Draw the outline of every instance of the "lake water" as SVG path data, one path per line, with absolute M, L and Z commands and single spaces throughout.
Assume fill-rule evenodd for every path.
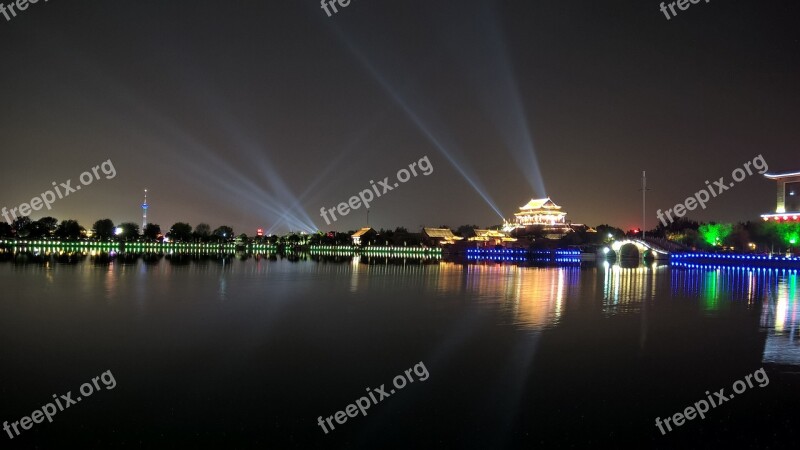
M 117 387 L 96 392 L 10 440 L 4 431 L 2 448 L 720 448 L 797 448 L 800 413 L 800 347 L 797 273 L 778 270 L 698 269 L 651 265 L 629 268 L 604 264 L 528 267 L 507 264 L 353 258 L 284 258 L 129 261 L 61 263 L 0 263 L 0 390 L 0 420 L 14 422 L 53 400 L 53 394 L 80 395 L 79 386 L 110 369 Z M 719 390 L 732 393 L 732 384 L 763 367 L 770 383 L 751 388 L 663 435 L 655 424 Z M 384 384 L 387 394 L 397 375 L 415 380 L 340 425 L 335 414 Z M 333 416 L 327 435 L 317 421 Z

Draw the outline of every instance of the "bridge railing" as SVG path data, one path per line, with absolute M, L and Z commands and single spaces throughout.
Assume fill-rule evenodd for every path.
M 620 250 L 622 246 L 629 244 L 634 244 L 643 255 L 645 249 L 650 250 L 658 254 L 668 255 L 670 252 L 670 250 L 663 248 L 657 244 L 639 239 L 626 238 L 626 239 L 615 241 L 612 245 L 612 249 L 616 251 Z
M 645 241 L 658 246 L 665 251 L 672 252 L 679 252 L 688 251 L 689 248 L 681 244 L 662 238 L 645 237 Z

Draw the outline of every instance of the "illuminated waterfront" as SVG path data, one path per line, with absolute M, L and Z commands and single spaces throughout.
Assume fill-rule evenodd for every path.
M 0 264 L 0 282 L 12 292 L 0 305 L 0 325 L 7 343 L 0 357 L 17 361 L 20 369 L 12 373 L 3 412 L 24 411 L 53 372 L 76 380 L 99 365 L 112 370 L 121 386 L 102 400 L 126 405 L 126 412 L 111 416 L 90 408 L 76 410 L 32 438 L 45 448 L 64 438 L 88 444 L 90 437 L 72 426 L 85 421 L 99 425 L 90 438 L 118 446 L 118 436 L 135 434 L 151 448 L 187 441 L 198 446 L 223 445 L 234 434 L 240 442 L 270 442 L 279 446 L 324 447 L 325 435 L 315 428 L 316 412 L 340 406 L 373 382 L 413 361 L 424 360 L 432 378 L 363 419 L 363 427 L 341 428 L 341 437 L 357 443 L 392 429 L 396 448 L 443 440 L 457 447 L 630 445 L 647 441 L 655 448 L 688 445 L 703 434 L 713 433 L 726 443 L 753 442 L 753 429 L 787 436 L 791 405 L 800 398 L 796 373 L 800 368 L 798 277 L 791 271 L 732 268 L 671 268 L 663 263 L 632 267 L 595 263 L 536 266 L 532 263 L 456 262 L 432 258 L 396 258 L 326 254 L 285 257 L 274 255 L 262 257 L 205 256 L 175 264 L 173 260 L 112 260 L 105 264 L 45 262 Z M 652 419 L 678 409 L 710 388 L 721 386 L 764 365 L 772 383 L 663 438 L 658 434 Z M 167 400 L 169 408 L 154 407 Z

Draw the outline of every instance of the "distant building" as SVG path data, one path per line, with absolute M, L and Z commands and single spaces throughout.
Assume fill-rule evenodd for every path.
M 462 237 L 456 236 L 453 233 L 449 228 L 423 228 L 423 241 L 426 245 L 433 246 L 449 245 L 463 239 Z
M 516 225 L 520 227 L 535 225 L 558 226 L 566 223 L 566 212 L 561 211 L 561 206 L 556 205 L 549 197 L 542 199 L 532 199 L 525 205 L 520 208 L 518 212 L 514 214 Z
M 365 227 L 360 229 L 354 233 L 351 237 L 353 245 L 359 246 L 368 241 L 377 236 L 377 232 L 373 228 L 369 227 Z
M 766 221 L 772 220 L 777 221 L 797 221 L 800 216 L 800 171 L 788 172 L 772 174 L 767 173 L 764 176 L 777 182 L 777 199 L 775 212 L 761 215 L 762 219 Z
M 512 242 L 516 242 L 517 238 L 510 237 L 507 233 L 497 230 L 493 230 L 475 229 L 473 232 L 475 236 L 468 237 L 468 242 L 475 243 L 480 247 L 491 247 L 501 245 L 505 245 Z
M 547 238 L 557 239 L 568 233 L 573 231 L 572 226 L 566 220 L 567 213 L 561 210 L 561 206 L 556 205 L 549 197 L 540 199 L 532 199 L 525 205 L 520 208 L 518 212 L 514 214 L 515 218 L 513 222 L 506 221 L 503 227 L 503 231 L 517 235 L 523 235 L 533 233 L 537 233 Z

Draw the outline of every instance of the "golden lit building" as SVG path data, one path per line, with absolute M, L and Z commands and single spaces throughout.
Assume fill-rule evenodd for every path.
M 516 223 L 518 227 L 523 227 L 533 225 L 557 225 L 566 223 L 566 212 L 561 211 L 561 206 L 556 205 L 549 197 L 542 199 L 532 199 L 525 205 L 520 208 L 519 212 L 515 213 Z
M 548 197 L 540 199 L 533 199 L 519 209 L 515 216 L 514 222 L 504 222 L 503 231 L 508 232 L 514 232 L 518 233 L 528 231 L 536 231 L 541 232 L 548 238 L 558 238 L 574 230 L 566 220 L 567 213 L 560 206 L 556 204 Z
M 351 236 L 352 241 L 354 245 L 358 246 L 363 244 L 362 240 L 366 241 L 377 236 L 377 232 L 373 228 L 369 227 L 365 227 L 360 229 Z
M 469 242 L 477 243 L 478 246 L 493 246 L 504 245 L 511 242 L 516 242 L 517 239 L 509 236 L 504 232 L 497 230 L 474 229 L 474 236 L 468 238 Z
M 426 245 L 432 246 L 447 245 L 455 243 L 455 242 L 463 239 L 462 237 L 456 236 L 453 233 L 449 228 L 423 228 L 423 240 Z

